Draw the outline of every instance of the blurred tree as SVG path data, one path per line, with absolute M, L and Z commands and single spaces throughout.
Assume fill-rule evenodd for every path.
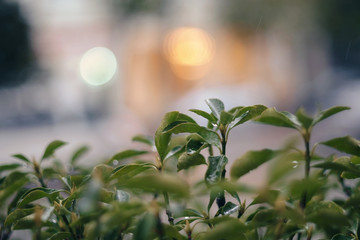
M 20 11 L 19 5 L 13 2 L 10 3 L 4 0 L 0 0 L 0 88 L 14 87 L 26 82 L 34 64 L 34 55 L 32 49 L 30 38 L 29 27 L 26 21 Z

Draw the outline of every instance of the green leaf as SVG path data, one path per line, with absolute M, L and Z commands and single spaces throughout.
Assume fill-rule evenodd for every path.
M 221 144 L 220 143 L 220 139 L 219 135 L 215 132 L 211 130 L 193 123 L 181 123 L 167 130 L 164 134 L 169 134 L 188 133 L 196 133 L 201 137 L 208 143 L 217 147 L 220 148 Z
M 202 214 L 198 211 L 194 209 L 186 208 L 188 209 L 185 209 L 179 213 L 174 215 L 174 217 L 178 218 L 183 217 L 195 217 L 202 218 L 204 217 L 203 214 Z
M 132 138 L 132 141 L 139 142 L 143 143 L 151 147 L 155 145 L 153 138 L 149 136 L 141 135 L 137 135 Z
M 196 125 L 196 121 L 189 116 L 185 114 L 181 113 L 179 113 L 177 119 L 177 121 L 182 121 L 186 122 L 195 123 Z
M 189 197 L 189 187 L 187 183 L 183 180 L 175 175 L 159 174 L 155 174 L 149 175 L 138 176 L 130 179 L 123 184 L 131 189 L 134 188 L 141 189 L 145 191 L 153 193 L 160 192 L 165 192 L 172 193 L 181 197 Z
M 209 163 L 208 168 L 205 175 L 205 182 L 209 185 L 211 185 L 219 182 L 221 179 L 222 172 L 223 172 L 228 161 L 227 157 L 224 155 L 220 155 L 222 156 L 209 156 L 208 159 Z
M 307 221 L 309 221 L 319 225 L 320 226 L 345 226 L 349 225 L 349 219 L 345 216 L 345 212 L 340 206 L 335 203 L 331 201 L 310 201 L 307 205 L 305 209 L 305 212 Z M 326 219 L 326 221 L 323 220 Z
M 175 226 L 164 224 L 163 226 L 165 233 L 165 234 L 168 239 L 177 240 L 186 240 L 189 239 L 179 233 L 179 231 Z
M 298 120 L 302 125 L 305 129 L 309 129 L 312 125 L 313 121 L 313 118 L 308 115 L 303 107 L 302 107 L 298 109 L 296 113 L 296 116 Z
M 130 164 L 121 166 L 113 170 L 111 176 L 110 175 L 110 180 L 117 179 L 119 184 L 123 184 L 123 182 L 128 180 L 137 175 L 149 169 L 155 169 L 157 168 L 153 165 L 149 164 L 145 164 L 141 163 L 142 164 Z
M 206 164 L 206 161 L 203 155 L 199 153 L 189 154 L 185 152 L 179 157 L 177 165 L 177 171 L 180 171 L 184 169 L 187 169 L 193 166 L 204 164 Z
M 230 128 L 233 128 L 238 125 L 244 123 L 257 117 L 263 113 L 267 108 L 266 106 L 262 105 L 254 105 L 252 106 L 244 107 L 240 109 L 237 110 L 234 114 L 235 114 L 234 121 L 230 124 Z
M 319 122 L 335 114 L 345 110 L 349 110 L 350 109 L 349 107 L 341 106 L 335 106 L 337 107 L 332 107 L 323 111 L 322 111 L 315 116 L 313 122 L 312 121 L 312 126 L 314 126 Z
M 147 213 L 138 223 L 135 230 L 134 235 L 134 240 L 144 240 L 151 239 L 153 229 L 155 228 L 156 224 L 156 220 L 155 216 L 149 213 Z
M 238 211 L 240 207 L 240 206 L 231 202 L 227 202 L 224 206 L 219 209 L 215 215 L 215 216 L 224 215 L 230 215 Z
M 226 126 L 232 122 L 234 118 L 234 117 L 235 116 L 230 113 L 225 111 L 221 111 L 220 116 L 220 124 L 224 125 L 225 126 Z
M 15 169 L 23 165 L 15 163 L 13 164 L 8 164 L 0 165 L 0 173 L 6 171 Z
M 71 233 L 67 232 L 60 232 L 56 233 L 49 238 L 49 240 L 60 240 L 67 239 L 71 239 L 72 236 Z
M 295 120 L 294 119 L 290 117 L 290 116 L 283 112 L 279 112 L 274 108 L 269 108 L 262 112 L 262 113 L 259 117 L 255 118 L 255 121 L 275 126 L 297 129 L 300 127 L 298 123 L 293 121 Z
M 81 147 L 75 151 L 72 157 L 70 162 L 72 166 L 73 165 L 78 161 L 78 159 L 88 152 L 90 148 L 87 146 L 83 146 Z
M 272 205 L 274 204 L 280 195 L 281 192 L 278 190 L 265 190 L 261 192 L 260 192 L 258 196 L 255 197 L 253 201 L 249 206 L 257 204 L 266 203 L 268 203 Z
M 188 110 L 198 115 L 203 117 L 209 121 L 209 122 L 216 123 L 217 121 L 217 119 L 212 115 L 204 111 L 196 109 L 192 109 Z
M 263 149 L 265 150 L 257 151 L 249 151 L 239 158 L 235 160 L 231 167 L 230 172 L 231 178 L 236 179 L 237 179 L 255 169 L 264 163 L 270 160 L 276 155 L 277 151 L 275 151 L 268 149 Z
M 119 160 L 118 161 L 133 157 L 141 155 L 148 153 L 148 151 L 138 150 L 128 149 L 130 150 L 125 150 L 114 155 L 111 159 L 111 161 L 115 160 Z
M 341 234 L 337 234 L 335 235 L 330 239 L 333 240 L 354 240 L 354 238 L 350 236 L 348 236 Z
M 346 136 L 344 137 L 336 138 L 320 143 L 322 144 L 333 148 L 339 151 L 354 155 L 359 156 L 360 156 L 360 141 L 350 136 Z
M 168 146 L 170 141 L 171 133 L 167 132 L 164 133 L 163 131 L 166 127 L 178 119 L 179 112 L 175 111 L 174 112 L 170 112 L 166 113 L 163 119 L 161 124 L 157 130 L 155 134 L 155 145 L 157 149 L 160 159 L 162 162 L 164 160 L 168 152 Z
M 27 173 L 17 172 L 13 172 L 7 176 L 4 181 L 2 185 L 1 184 L 2 189 L 0 189 L 0 206 L 2 205 L 4 201 L 10 197 L 15 193 L 21 189 L 24 185 L 28 183 L 29 180 L 27 176 Z
M 334 171 L 341 172 L 348 172 L 357 176 L 358 177 L 360 177 L 360 170 L 357 166 L 352 163 L 350 158 L 348 157 L 342 157 L 335 159 L 332 161 L 326 161 L 322 163 L 316 164 L 312 167 L 327 169 L 330 169 Z
M 232 220 L 222 221 L 214 226 L 215 227 L 207 231 L 206 232 L 201 238 L 201 239 L 206 240 L 220 240 L 218 239 L 225 240 L 247 240 L 247 239 L 244 234 L 246 230 L 246 227 L 239 221 L 234 219 L 230 219 Z
M 54 140 L 56 141 L 51 142 L 46 148 L 44 153 L 41 159 L 41 161 L 42 161 L 47 158 L 48 158 L 53 155 L 56 150 L 60 147 L 66 144 L 67 143 L 59 140 Z
M 20 219 L 29 215 L 33 214 L 36 211 L 34 210 L 38 207 L 33 207 L 35 208 L 20 209 L 16 209 L 7 216 L 5 220 L 4 225 L 8 227 L 9 226 Z
M 46 197 L 50 199 L 52 203 L 52 201 L 54 201 L 59 194 L 61 192 L 65 192 L 65 190 L 60 190 L 47 188 L 39 187 L 37 188 L 33 188 L 28 191 L 22 196 L 18 202 L 17 207 L 19 208 L 23 207 L 27 204 L 39 199 Z
M 21 154 L 15 154 L 11 156 L 25 162 L 26 164 L 30 164 L 31 162 L 28 158 Z
M 214 115 L 217 119 L 220 119 L 221 112 L 224 110 L 225 110 L 224 105 L 224 103 L 220 100 L 216 98 L 212 98 L 210 99 L 206 99 L 206 103 L 209 107 Z

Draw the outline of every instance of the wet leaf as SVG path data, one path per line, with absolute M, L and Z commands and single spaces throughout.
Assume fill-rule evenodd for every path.
M 49 198 L 51 202 L 53 202 L 59 194 L 60 192 L 64 192 L 66 190 L 61 190 L 39 187 L 37 188 L 33 188 L 26 192 L 25 193 L 20 199 L 17 205 L 18 208 L 24 207 L 27 204 L 39 199 L 44 198 Z
M 210 156 L 208 159 L 209 163 L 208 168 L 205 175 L 205 182 L 209 185 L 211 185 L 217 183 L 221 180 L 221 176 L 224 169 L 228 161 L 227 157 L 224 155 L 220 155 L 222 156 Z
M 206 103 L 209 107 L 214 115 L 217 119 L 220 119 L 221 112 L 224 110 L 225 110 L 224 105 L 224 103 L 220 100 L 216 98 L 212 98 L 210 99 L 206 99 L 205 101 Z
M 190 167 L 199 165 L 204 164 L 206 164 L 206 161 L 203 155 L 199 153 L 189 154 L 185 152 L 179 157 L 177 165 L 177 171 L 181 171 L 181 170 L 190 168 Z

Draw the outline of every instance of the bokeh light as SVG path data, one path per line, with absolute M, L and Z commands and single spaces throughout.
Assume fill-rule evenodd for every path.
M 84 81 L 90 85 L 95 86 L 103 85 L 111 80 L 114 76 L 116 72 L 117 66 L 117 61 L 115 56 L 112 51 L 106 48 L 102 47 L 96 47 L 89 50 L 83 55 L 81 59 L 79 69 L 80 67 L 80 73 Z
M 192 66 L 200 66 L 206 64 L 212 60 L 214 53 L 214 43 L 210 35 L 203 30 L 198 28 L 182 27 L 174 30 L 168 35 L 165 41 L 165 52 L 168 59 L 172 64 Z

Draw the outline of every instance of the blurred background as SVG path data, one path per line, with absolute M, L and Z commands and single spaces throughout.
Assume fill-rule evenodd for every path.
M 111 156 L 116 152 L 132 146 L 131 137 L 138 133 L 153 135 L 165 112 L 175 110 L 188 113 L 201 123 L 206 124 L 202 120 L 186 111 L 190 108 L 208 109 L 204 101 L 207 97 L 223 99 L 227 108 L 240 105 L 263 104 L 270 107 L 275 106 L 279 110 L 294 111 L 302 105 L 311 113 L 335 105 L 351 106 L 353 108 L 318 125 L 313 141 L 350 134 L 359 139 L 360 106 L 358 102 L 360 91 L 360 2 L 355 0 L 290 1 L 286 0 L 198 0 L 194 1 L 174 0 L 51 0 L 0 0 L 0 162 L 12 161 L 10 155 L 18 152 L 39 157 L 47 143 L 55 139 L 61 139 L 72 144 L 60 151 L 65 156 L 79 146 L 87 143 L 92 149 L 86 161 L 94 163 Z M 293 131 L 248 123 L 231 133 L 228 150 L 230 157 L 240 156 L 246 149 L 278 148 Z

